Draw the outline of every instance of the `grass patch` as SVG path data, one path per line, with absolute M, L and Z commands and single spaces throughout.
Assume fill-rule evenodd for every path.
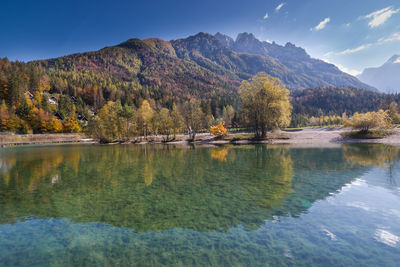
M 291 139 L 283 132 L 268 132 L 266 138 L 256 138 L 254 134 L 255 133 L 238 133 L 232 134 L 232 133 L 225 136 L 223 136 L 217 139 L 218 140 L 224 140 L 234 142 L 243 140 L 256 141 L 261 141 L 271 139 Z
M 219 140 L 235 141 L 246 140 L 250 140 L 254 139 L 254 134 L 252 133 L 236 133 L 234 134 L 229 134 L 225 136 L 222 136 Z
M 380 139 L 390 135 L 394 132 L 390 130 L 378 129 L 377 130 L 361 131 L 354 131 L 340 133 L 343 138 L 364 139 Z

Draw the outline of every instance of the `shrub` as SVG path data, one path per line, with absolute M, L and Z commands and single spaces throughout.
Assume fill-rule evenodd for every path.
M 387 111 L 380 110 L 377 112 L 368 112 L 363 114 L 355 113 L 352 117 L 347 120 L 346 121 L 344 125 L 360 131 L 361 132 L 367 132 L 371 130 L 372 129 L 383 129 L 387 128 L 391 126 L 391 120 Z
M 215 126 L 211 126 L 210 129 L 211 133 L 217 137 L 222 137 L 226 135 L 227 135 L 227 129 L 225 128 L 225 124 L 224 122 L 220 122 Z

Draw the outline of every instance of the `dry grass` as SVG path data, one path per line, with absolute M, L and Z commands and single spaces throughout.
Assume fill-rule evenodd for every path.
M 375 129 L 377 130 L 361 131 L 354 131 L 340 133 L 343 138 L 364 139 L 380 139 L 390 135 L 393 134 L 393 131 L 389 130 L 381 129 Z
M 71 133 L 73 134 L 30 134 L 22 135 L 7 133 L 2 133 L 0 136 L 0 145 L 7 145 L 30 144 L 54 143 L 77 142 L 78 142 L 87 137 L 83 134 Z

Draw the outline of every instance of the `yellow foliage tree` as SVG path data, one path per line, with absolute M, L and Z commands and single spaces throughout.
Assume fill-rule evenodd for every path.
M 11 112 L 10 111 L 5 103 L 4 99 L 0 107 L 0 131 L 14 131 L 17 127 L 18 122 L 13 113 Z
M 71 118 L 66 120 L 63 124 L 63 132 L 72 133 L 82 132 L 81 131 L 81 127 L 80 127 L 78 122 L 75 116 Z
M 225 123 L 223 122 L 219 122 L 217 125 L 213 126 L 210 127 L 210 132 L 217 137 L 221 137 L 227 135 L 227 129 L 225 127 Z
M 265 73 L 259 73 L 248 81 L 242 81 L 239 92 L 243 107 L 243 114 L 245 119 L 249 126 L 253 127 L 257 138 L 265 138 L 267 130 L 269 130 L 284 127 L 290 124 L 292 107 L 289 101 L 289 91 L 278 78 L 272 77 Z
M 138 124 L 139 128 L 145 137 L 147 137 L 147 135 L 150 131 L 151 133 L 151 123 L 154 112 L 149 103 L 146 99 L 142 103 L 142 104 L 138 110 Z
M 176 139 L 176 134 L 181 131 L 182 131 L 184 124 L 184 119 L 180 113 L 176 105 L 174 104 L 171 112 L 171 116 L 173 128 L 173 139 Z
M 362 132 L 367 132 L 372 129 L 381 128 L 387 128 L 391 126 L 391 120 L 389 115 L 387 111 L 380 110 L 377 112 L 368 112 L 363 114 L 357 113 L 354 114 L 351 118 L 346 120 L 344 125 L 347 127 L 351 127 L 351 128 L 359 130 Z
M 119 129 L 118 112 L 116 103 L 112 101 L 108 101 L 106 105 L 103 106 L 95 117 L 91 122 L 89 126 L 89 132 L 93 137 L 97 138 L 102 142 L 106 143 L 111 142 L 117 139 L 119 135 Z
M 63 126 L 61 122 L 53 116 L 46 115 L 45 120 L 42 121 L 42 132 L 45 133 L 59 133 L 63 131 Z
M 42 109 L 39 109 L 35 107 L 31 109 L 28 115 L 28 120 L 35 134 L 36 133 L 57 133 L 62 132 L 63 128 L 63 126 L 61 122 L 56 118 L 52 115 Z

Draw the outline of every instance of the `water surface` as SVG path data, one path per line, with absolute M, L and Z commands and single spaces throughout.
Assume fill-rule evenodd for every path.
M 288 266 L 398 266 L 400 259 L 400 167 L 397 148 L 383 145 L 345 145 L 340 148 L 312 149 L 260 145 L 211 148 L 187 148 L 168 146 L 111 146 L 66 145 L 62 146 L 36 146 L 5 148 L 0 151 L 0 265 L 19 266 L 90 265 L 96 266 L 113 265 L 157 266 L 162 265 L 185 266 Z

